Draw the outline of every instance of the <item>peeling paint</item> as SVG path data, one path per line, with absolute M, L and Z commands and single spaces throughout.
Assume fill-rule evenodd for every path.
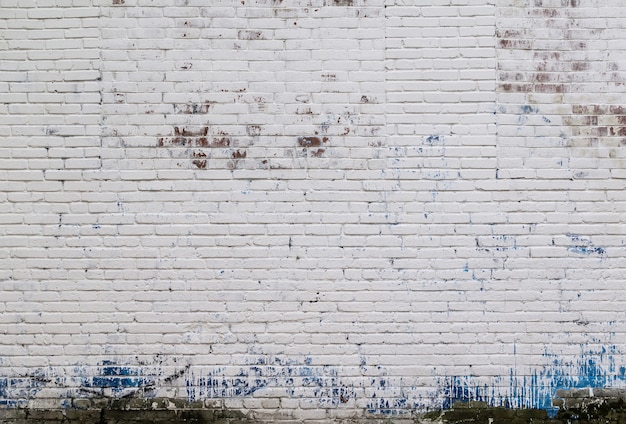
M 245 366 L 231 367 L 177 366 L 178 371 L 166 373 L 162 364 L 158 361 L 153 364 L 121 364 L 115 361 L 104 361 L 96 368 L 75 366 L 71 374 L 64 374 L 63 369 L 40 369 L 27 376 L 0 376 L 0 406 L 7 408 L 25 407 L 43 389 L 64 387 L 67 393 L 80 393 L 81 398 L 91 399 L 98 398 L 154 397 L 160 387 L 182 387 L 186 394 L 186 403 L 217 399 L 254 397 L 265 390 L 271 390 L 280 397 L 312 400 L 318 408 L 336 408 L 363 398 L 366 412 L 376 415 L 412 415 L 452 408 L 456 402 L 483 402 L 490 407 L 545 410 L 553 417 L 559 410 L 558 399 L 574 389 L 626 388 L 626 369 L 620 349 L 614 345 L 603 347 L 580 346 L 580 353 L 576 355 L 555 354 L 545 347 L 541 358 L 545 365 L 536 367 L 512 367 L 507 375 L 484 377 L 470 374 L 438 377 L 438 369 L 431 370 L 436 384 L 431 387 L 421 385 L 416 380 L 400 376 L 390 376 L 390 370 L 368 365 L 365 357 L 361 357 L 359 367 L 361 376 L 354 376 L 349 367 L 317 364 L 313 357 L 261 356 L 250 355 Z M 61 397 L 58 404 L 70 409 L 73 404 L 70 397 Z

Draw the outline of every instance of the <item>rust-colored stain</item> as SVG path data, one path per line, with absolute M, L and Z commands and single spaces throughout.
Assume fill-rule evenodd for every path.
M 323 156 L 323 154 L 325 151 L 325 149 L 320 149 L 322 148 L 315 150 L 311 150 L 310 152 L 311 156 L 319 158 Z
M 207 126 L 196 129 L 174 126 L 174 135 L 169 137 L 160 137 L 156 140 L 159 147 L 169 146 L 186 147 L 196 146 L 201 147 L 206 147 L 208 144 L 207 138 L 208 130 Z
M 306 137 L 298 137 L 298 143 L 300 147 L 308 148 L 313 147 L 318 147 L 322 145 L 322 143 L 324 143 L 328 142 L 328 138 L 326 137 L 308 136 L 304 136 Z
M 247 154 L 247 152 L 245 151 L 235 150 L 231 155 L 232 158 L 235 159 L 241 159 L 246 158 Z
M 225 148 L 230 146 L 232 141 L 230 137 L 225 136 L 226 132 L 220 131 L 218 136 L 211 138 L 209 136 L 209 126 L 203 126 L 201 127 L 173 126 L 173 135 L 158 137 L 157 142 L 158 147 L 178 148 L 174 154 L 178 157 L 187 157 L 190 161 L 192 165 L 199 169 L 207 169 L 207 160 L 208 156 L 206 152 L 198 149 L 192 151 L 191 148 Z M 246 153 L 237 151 L 234 159 L 245 158 Z M 195 110 L 202 114 L 206 107 L 201 105 Z M 190 105 L 190 111 L 193 112 L 194 105 Z M 181 162 L 180 166 L 184 166 Z
M 206 169 L 207 165 L 207 161 L 206 159 L 207 155 L 203 152 L 201 151 L 197 151 L 193 153 L 193 158 L 196 158 L 191 162 L 199 169 Z
M 231 142 L 231 141 L 229 137 L 214 137 L 210 145 L 210 147 L 226 147 L 230 146 Z
M 206 136 L 208 133 L 208 127 L 206 126 L 200 129 L 192 129 L 185 127 L 179 127 L 175 126 L 174 128 L 174 132 L 176 136 L 194 137 L 201 136 Z

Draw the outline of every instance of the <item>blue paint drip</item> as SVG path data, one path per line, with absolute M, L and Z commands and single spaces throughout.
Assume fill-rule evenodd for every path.
M 200 376 L 196 376 L 191 373 L 186 380 L 188 400 L 192 401 L 211 398 L 248 397 L 260 390 L 270 387 L 285 389 L 285 395 L 292 397 L 314 397 L 320 407 L 336 407 L 340 404 L 356 397 L 353 387 L 345 387 L 340 382 L 337 369 L 330 366 L 312 366 L 312 358 L 306 357 L 303 362 L 298 361 L 287 358 L 276 358 L 258 357 L 251 365 L 239 369 L 236 376 L 229 376 L 220 368 L 204 371 Z
M 555 416 L 559 408 L 552 407 L 552 401 L 556 396 L 558 390 L 571 390 L 589 388 L 607 388 L 614 387 L 620 382 L 622 386 L 626 381 L 626 367 L 621 366 L 617 369 L 614 358 L 620 354 L 616 346 L 603 347 L 599 350 L 585 350 L 581 345 L 581 353 L 579 357 L 569 361 L 558 356 L 545 351 L 543 355 L 550 363 L 541 369 L 533 371 L 530 375 L 518 376 L 512 368 L 508 377 L 508 384 L 505 382 L 506 378 L 500 377 L 495 378 L 490 385 L 477 383 L 475 377 L 469 376 L 455 376 L 445 378 L 443 382 L 443 398 L 442 409 L 449 409 L 458 401 L 464 402 L 475 401 L 484 402 L 493 407 L 540 409 L 546 410 L 551 417 Z

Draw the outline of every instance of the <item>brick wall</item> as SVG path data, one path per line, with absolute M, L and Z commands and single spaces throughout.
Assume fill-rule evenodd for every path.
M 626 197 L 626 6 L 619 0 L 177 0 L 0 0 L 0 406 L 5 408 L 92 409 L 119 398 L 182 400 L 230 410 L 258 420 L 311 420 L 410 417 L 451 407 L 456 401 L 479 400 L 495 407 L 544 409 L 555 414 L 564 390 L 626 387 L 624 294 Z

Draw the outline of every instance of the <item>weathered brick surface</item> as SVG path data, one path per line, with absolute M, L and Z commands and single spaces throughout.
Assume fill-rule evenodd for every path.
M 377 420 L 380 416 L 407 419 L 469 400 L 495 408 L 537 408 L 555 414 L 579 388 L 595 400 L 603 390 L 626 387 L 624 322 L 626 130 L 626 5 L 620 0 L 184 0 L 174 2 L 138 0 L 0 0 L 0 403 L 5 417 L 33 410 L 53 410 L 42 419 L 60 420 L 77 411 L 125 410 L 111 401 L 131 399 L 136 410 L 186 410 L 175 402 L 201 402 L 191 409 L 235 414 L 214 419 L 272 421 Z

